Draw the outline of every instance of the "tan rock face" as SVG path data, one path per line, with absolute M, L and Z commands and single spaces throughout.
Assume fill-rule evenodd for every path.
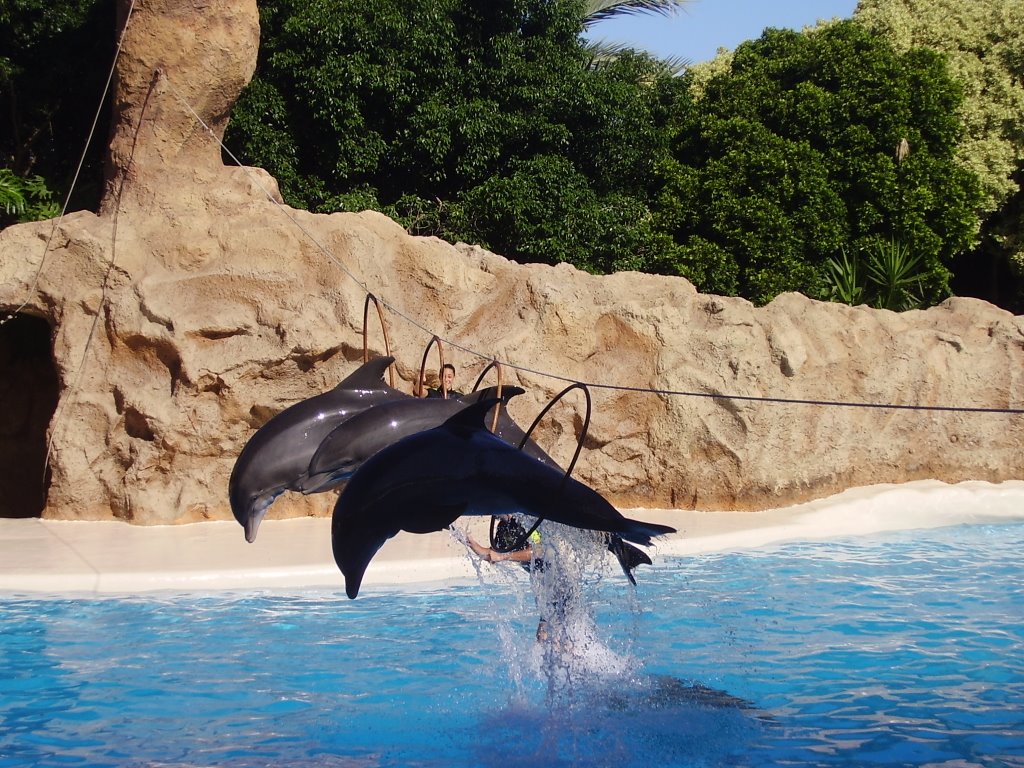
M 288 405 L 332 387 L 360 363 L 366 289 L 382 300 L 401 387 L 410 391 L 433 333 L 442 338 L 445 357 L 459 368 L 458 385 L 467 390 L 493 357 L 503 362 L 503 380 L 528 389 L 510 411 L 525 428 L 552 397 L 574 382 L 590 383 L 594 409 L 576 475 L 620 505 L 745 509 L 780 506 L 858 485 L 923 478 L 992 480 L 1024 477 L 1024 417 L 1018 414 L 860 408 L 764 401 L 757 398 L 1004 409 L 1024 407 L 1024 320 L 976 300 L 954 299 L 928 311 L 900 314 L 821 303 L 788 294 L 759 310 L 743 300 L 701 295 L 686 280 L 631 274 L 595 277 L 569 267 L 523 266 L 473 247 L 411 236 L 379 213 L 315 215 L 281 206 L 273 180 L 260 170 L 221 167 L 218 143 L 231 104 L 254 67 L 257 18 L 253 1 L 137 2 L 118 69 L 118 125 L 112 140 L 108 193 L 100 215 L 78 212 L 60 221 L 36 281 L 52 222 L 11 227 L 0 233 L 0 310 L 22 308 L 19 320 L 0 327 L 0 457 L 4 471 L 0 515 L 41 513 L 52 518 L 121 519 L 154 524 L 230 518 L 226 485 L 235 457 L 255 429 Z M 575 389 L 550 411 L 536 433 L 541 444 L 567 465 L 586 416 L 583 394 Z M 272 506 L 270 517 L 330 513 L 333 497 L 285 495 Z M 367 330 L 371 355 L 385 352 L 381 330 L 371 305 Z M 52 350 L 46 348 L 38 325 L 23 316 L 46 319 L 52 330 Z M 50 438 L 49 486 L 41 463 Z M 438 367 L 437 347 L 430 347 L 426 365 Z

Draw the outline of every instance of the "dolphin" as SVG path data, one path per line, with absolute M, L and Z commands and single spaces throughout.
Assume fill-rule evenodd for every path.
M 485 399 L 461 410 L 438 427 L 410 435 L 374 454 L 355 472 L 337 499 L 332 518 L 332 547 L 335 560 L 345 578 L 347 596 L 356 598 L 367 566 L 381 546 L 402 529 L 416 534 L 442 530 L 462 515 L 486 515 L 517 512 L 579 528 L 606 531 L 638 544 L 649 545 L 653 537 L 676 531 L 672 527 L 625 518 L 599 494 L 582 483 L 528 455 L 487 431 L 485 416 L 498 400 Z
M 322 442 L 310 462 L 307 475 L 298 481 L 295 489 L 307 494 L 337 489 L 372 455 L 402 438 L 440 425 L 457 412 L 480 400 L 497 397 L 497 387 L 488 388 L 450 399 L 430 398 L 401 399 L 382 403 L 350 418 L 335 428 Z M 615 556 L 628 580 L 635 586 L 636 581 L 633 570 L 640 565 L 652 562 L 646 553 L 624 541 L 617 534 L 605 534 L 607 550 Z M 494 434 L 517 447 L 527 435 L 504 409 L 500 409 L 496 425 L 490 413 L 484 422 L 495 426 Z M 563 469 L 531 439 L 527 439 L 522 447 L 528 454 L 564 473 Z M 510 398 L 523 393 L 523 389 L 512 385 L 501 388 L 501 401 L 506 407 Z
M 410 398 L 381 403 L 341 423 L 321 442 L 309 464 L 308 475 L 300 480 L 298 489 L 307 494 L 336 488 L 346 480 L 373 454 L 407 436 L 439 426 L 449 418 L 473 403 L 486 399 L 495 399 L 497 388 L 491 387 L 486 389 L 456 398 Z M 502 408 L 499 413 L 495 434 L 501 437 L 510 432 L 517 439 L 524 434 Z M 501 395 L 501 403 L 507 405 L 510 398 L 525 392 L 520 387 L 504 386 Z M 549 463 L 555 464 L 532 440 L 528 444 L 532 443 L 535 457 L 545 457 Z M 486 422 L 492 424 L 493 420 L 489 415 Z
M 255 540 L 258 527 L 274 499 L 286 490 L 297 490 L 296 484 L 306 472 L 311 458 L 322 441 L 337 425 L 379 403 L 412 397 L 383 384 L 383 372 L 394 361 L 394 357 L 378 357 L 364 364 L 329 391 L 292 405 L 273 417 L 252 435 L 236 459 L 229 481 L 229 500 L 235 519 L 244 527 L 246 540 L 251 543 Z

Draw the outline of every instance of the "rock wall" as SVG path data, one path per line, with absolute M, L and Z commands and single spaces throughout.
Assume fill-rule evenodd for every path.
M 459 368 L 458 384 L 468 389 L 493 357 L 504 362 L 503 378 L 528 390 L 512 404 L 511 414 L 527 427 L 548 399 L 574 381 L 592 383 L 593 416 L 575 475 L 621 506 L 746 509 L 780 506 L 860 485 L 928 478 L 950 481 L 1024 479 L 1024 418 L 1021 414 L 847 407 L 765 401 L 757 398 L 1008 409 L 1024 409 L 1024 320 L 977 300 L 952 299 L 937 308 L 900 314 L 821 303 L 790 293 L 759 309 L 744 300 L 701 295 L 686 280 L 626 273 L 598 278 L 568 267 L 522 266 L 472 246 L 412 236 L 379 213 L 315 215 L 285 207 L 266 172 L 222 166 L 219 145 L 231 104 L 254 69 L 259 21 L 254 0 L 139 0 L 131 17 L 117 71 L 116 126 L 112 137 L 106 197 L 99 213 L 79 212 L 54 222 L 15 226 L 0 232 L 0 310 L 20 310 L 20 320 L 0 327 L 0 454 L 7 488 L 48 481 L 42 515 L 57 519 L 119 519 L 152 524 L 230 518 L 226 479 L 247 437 L 275 412 L 334 385 L 362 361 L 366 291 L 382 300 L 399 382 L 409 392 L 433 333 L 442 338 L 446 358 Z M 586 413 L 581 392 L 572 392 L 543 420 L 537 439 L 558 459 L 569 462 Z M 41 380 L 39 354 L 15 355 L 28 342 L 26 314 L 50 324 L 56 412 L 47 420 L 53 394 Z M 276 502 L 269 517 L 330 513 L 334 497 L 286 495 Z M 384 353 L 384 335 L 370 306 L 369 354 Z M 25 501 L 4 493 L 0 515 L 25 514 Z M 48 421 L 49 475 L 42 474 L 40 443 Z M 436 348 L 429 348 L 428 367 L 437 368 Z M 30 421 L 14 414 L 43 412 Z

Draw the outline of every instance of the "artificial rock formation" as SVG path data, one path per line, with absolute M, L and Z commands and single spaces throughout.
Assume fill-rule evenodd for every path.
M 0 328 L 0 472 L 0 513 L 75 519 L 120 519 L 147 524 L 230 518 L 226 484 L 236 455 L 254 430 L 282 408 L 331 387 L 361 363 L 367 290 L 382 299 L 400 386 L 409 392 L 433 333 L 452 343 L 443 347 L 467 389 L 492 358 L 504 361 L 503 380 L 526 388 L 510 411 L 526 427 L 549 399 L 573 381 L 593 382 L 593 417 L 575 475 L 623 506 L 745 509 L 775 507 L 861 485 L 925 478 L 999 480 L 1024 477 L 1024 418 L 1020 414 L 859 408 L 765 401 L 758 398 L 1002 409 L 1024 407 L 1024 320 L 978 300 L 952 299 L 937 308 L 900 314 L 817 302 L 790 293 L 759 309 L 743 300 L 700 295 L 687 280 L 627 273 L 597 278 L 570 267 L 521 266 L 475 247 L 412 236 L 379 213 L 316 215 L 282 206 L 273 179 L 260 170 L 223 167 L 218 146 L 231 105 L 254 69 L 259 22 L 254 0 L 137 0 L 117 68 L 116 115 L 105 200 L 98 214 L 81 212 L 50 222 L 11 227 L 0 233 L 0 310 L 19 310 L 17 319 Z M 537 438 L 556 458 L 569 462 L 586 413 L 582 396 L 573 391 L 543 421 Z M 334 497 L 287 494 L 272 506 L 270 517 L 329 513 Z M 368 335 L 370 354 L 384 353 L 384 336 L 371 309 Z M 43 318 L 52 331 L 52 348 L 40 349 L 47 336 L 31 318 Z M 41 468 L 50 441 L 48 474 Z

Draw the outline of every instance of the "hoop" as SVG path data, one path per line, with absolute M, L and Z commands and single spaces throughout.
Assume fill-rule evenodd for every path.
M 418 378 L 416 384 L 415 392 L 417 397 L 423 397 L 422 385 L 425 369 L 427 359 L 431 346 L 436 344 L 439 358 L 439 370 L 443 370 L 445 363 L 442 341 L 438 336 L 434 335 L 428 343 L 423 354 Z
M 589 429 L 592 410 L 592 399 L 586 384 L 578 382 L 567 387 L 550 401 L 540 412 L 520 442 L 518 447 L 521 451 L 526 442 L 543 417 L 553 405 L 574 389 L 582 389 L 585 395 L 587 408 L 584 422 L 578 442 L 576 450 L 563 479 L 563 483 L 571 474 L 580 454 Z
M 585 395 L 587 407 L 585 419 L 573 458 L 563 477 L 560 492 L 564 487 L 565 483 L 572 473 L 581 451 L 588 432 L 592 409 L 592 401 L 589 389 L 585 384 L 577 382 L 566 388 L 552 399 L 540 412 L 520 442 L 517 450 L 522 450 L 526 442 L 543 417 L 553 405 L 574 389 L 582 389 Z M 532 535 L 539 527 L 545 518 L 539 516 L 533 526 L 509 548 L 496 548 L 494 536 L 497 517 L 492 515 L 490 527 L 490 549 L 503 553 L 516 551 L 524 548 Z
M 380 304 L 376 297 L 372 293 L 368 293 L 364 302 L 362 337 L 363 341 L 363 364 L 369 361 L 368 347 L 367 324 L 369 304 L 371 299 L 376 307 L 383 334 L 385 346 L 385 355 L 391 356 L 388 330 L 383 315 Z M 389 367 L 389 379 L 391 388 L 395 388 L 395 381 L 394 362 Z
M 503 380 L 501 363 L 497 359 L 493 359 L 479 375 L 471 391 L 477 391 L 486 373 L 492 368 L 496 368 L 497 374 L 497 383 L 496 394 L 499 400 L 495 407 L 494 415 L 492 419 L 491 430 L 492 434 L 496 432 L 498 419 L 500 411 L 502 405 L 501 401 Z

